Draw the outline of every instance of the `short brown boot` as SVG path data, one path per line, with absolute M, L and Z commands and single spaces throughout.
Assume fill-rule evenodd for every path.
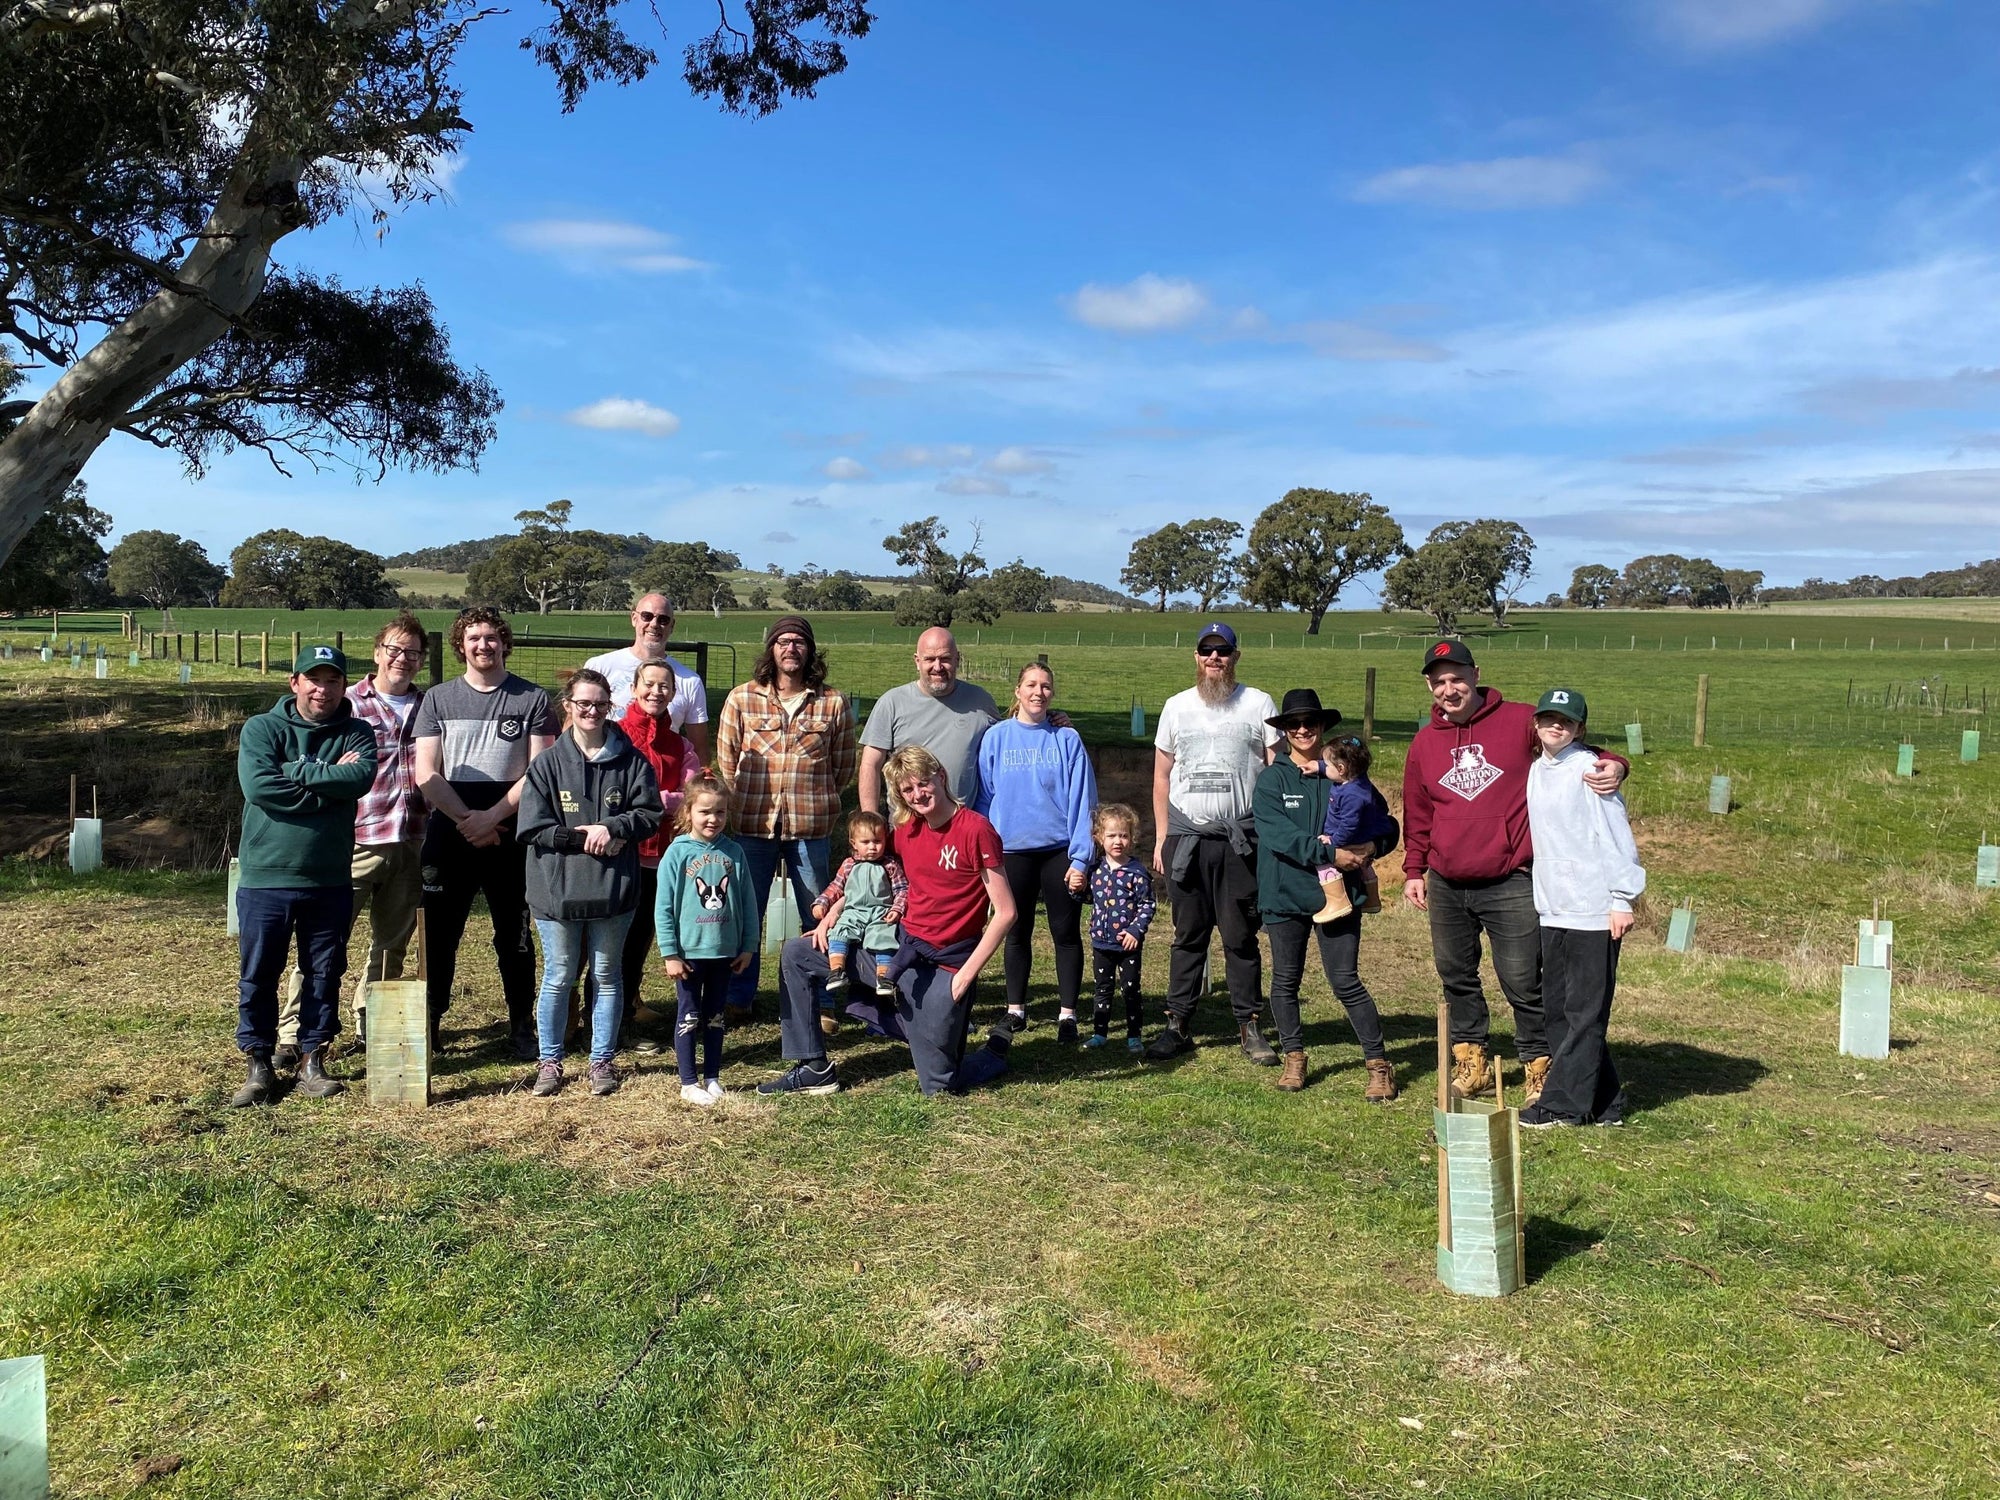
M 1379 882 L 1371 882 L 1366 889 L 1366 898 L 1360 909 L 1366 914 L 1380 914 L 1385 909 Z
M 1304 1051 L 1285 1052 L 1282 1061 L 1282 1070 L 1275 1086 L 1280 1090 L 1291 1092 L 1301 1091 L 1305 1087 L 1307 1074 L 1307 1059 Z
M 1344 918 L 1353 911 L 1353 904 L 1344 879 L 1338 876 L 1320 882 L 1325 904 L 1312 920 L 1316 924 L 1325 924 Z
M 1525 1079 L 1523 1097 L 1523 1108 L 1537 1104 L 1543 1092 L 1546 1078 L 1552 1061 L 1546 1056 L 1525 1061 L 1524 1066 Z
M 1384 1104 L 1391 1102 L 1399 1095 L 1391 1064 L 1385 1059 L 1366 1059 L 1365 1066 L 1369 1076 L 1363 1098 L 1366 1102 Z
M 326 1073 L 327 1048 L 323 1046 L 304 1054 L 294 1091 L 303 1097 L 314 1098 L 327 1098 L 344 1092 L 346 1086 Z
M 1478 1043 L 1457 1043 L 1452 1046 L 1454 1065 L 1451 1086 L 1452 1096 L 1461 1100 L 1492 1092 L 1493 1078 L 1486 1047 Z

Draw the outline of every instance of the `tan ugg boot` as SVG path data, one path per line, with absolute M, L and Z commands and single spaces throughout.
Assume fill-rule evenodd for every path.
M 1454 1065 L 1451 1087 L 1453 1097 L 1463 1099 L 1475 1097 L 1493 1091 L 1493 1077 L 1486 1047 L 1477 1043 L 1457 1043 L 1452 1046 Z
M 1307 1059 L 1304 1051 L 1285 1052 L 1282 1062 L 1282 1071 L 1275 1085 L 1280 1090 L 1292 1092 L 1300 1091 L 1305 1087 L 1307 1072 Z
M 1551 1066 L 1551 1060 L 1548 1056 L 1525 1061 L 1524 1066 L 1525 1077 L 1523 1099 L 1523 1108 L 1536 1104 L 1542 1095 L 1546 1078 Z
M 1394 1078 L 1392 1066 L 1386 1059 L 1366 1059 L 1365 1066 L 1369 1076 L 1363 1099 L 1371 1103 L 1391 1103 L 1399 1094 Z
M 1323 907 L 1312 919 L 1315 924 L 1325 924 L 1344 918 L 1352 912 L 1353 904 L 1344 879 L 1338 876 L 1320 882 L 1325 902 Z

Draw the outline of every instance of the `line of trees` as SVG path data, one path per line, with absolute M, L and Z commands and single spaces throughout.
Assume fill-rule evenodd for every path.
M 1764 573 L 1760 570 L 1722 568 L 1710 559 L 1685 557 L 1677 554 L 1652 554 L 1629 561 L 1621 572 L 1601 564 L 1587 564 L 1574 569 L 1568 593 L 1549 602 L 1576 608 L 1652 608 L 1675 607 L 1740 609 L 1755 605 L 1763 589 Z
M 1956 568 L 1891 578 L 1870 574 L 1858 575 L 1842 583 L 1812 577 L 1795 586 L 1773 587 L 1762 592 L 1766 601 L 1854 598 L 1936 598 L 2000 596 L 2000 557 Z

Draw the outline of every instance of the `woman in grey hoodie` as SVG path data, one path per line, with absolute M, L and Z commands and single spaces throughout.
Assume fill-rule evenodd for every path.
M 592 1094 L 609 1095 L 618 1087 L 613 1065 L 622 1010 L 622 946 L 639 899 L 639 842 L 660 824 L 663 804 L 652 766 L 616 725 L 608 722 L 612 694 L 606 677 L 586 667 L 573 675 L 561 696 L 570 725 L 549 750 L 532 762 L 524 779 L 517 821 L 518 838 L 529 846 L 525 895 L 543 947 L 543 977 L 538 1006 L 539 1062 L 533 1092 L 540 1097 L 555 1094 L 562 1085 L 562 1058 L 571 994 L 586 953 L 594 979 L 589 1080 Z
M 1534 720 L 1538 754 L 1529 769 L 1527 799 L 1533 853 L 1532 886 L 1540 927 L 1544 1000 L 1551 1064 L 1539 1099 L 1519 1114 L 1523 1127 L 1623 1123 L 1625 1101 L 1606 1041 L 1620 942 L 1633 923 L 1631 902 L 1644 891 L 1645 879 L 1621 795 L 1594 793 L 1582 780 L 1596 765 L 1596 754 L 1579 742 L 1588 712 L 1585 698 L 1574 689 L 1554 688 L 1540 698 Z

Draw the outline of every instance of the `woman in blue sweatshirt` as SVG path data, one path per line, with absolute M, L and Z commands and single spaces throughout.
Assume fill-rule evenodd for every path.
M 1050 936 L 1055 952 L 1060 1009 L 1059 1041 L 1077 1041 L 1076 1009 L 1082 981 L 1084 949 L 1081 933 L 1081 900 L 1094 850 L 1091 821 L 1097 800 L 1094 769 L 1077 731 L 1051 725 L 1047 713 L 1055 690 L 1052 672 L 1045 664 L 1031 661 L 1019 674 L 1015 690 L 1016 715 L 987 729 L 978 752 L 979 786 L 974 808 L 991 822 L 1003 841 L 1005 874 L 1019 913 L 1005 940 L 1004 965 L 1009 1018 L 1017 1028 L 1025 1025 L 1034 913 L 1038 896 L 1047 911 Z

